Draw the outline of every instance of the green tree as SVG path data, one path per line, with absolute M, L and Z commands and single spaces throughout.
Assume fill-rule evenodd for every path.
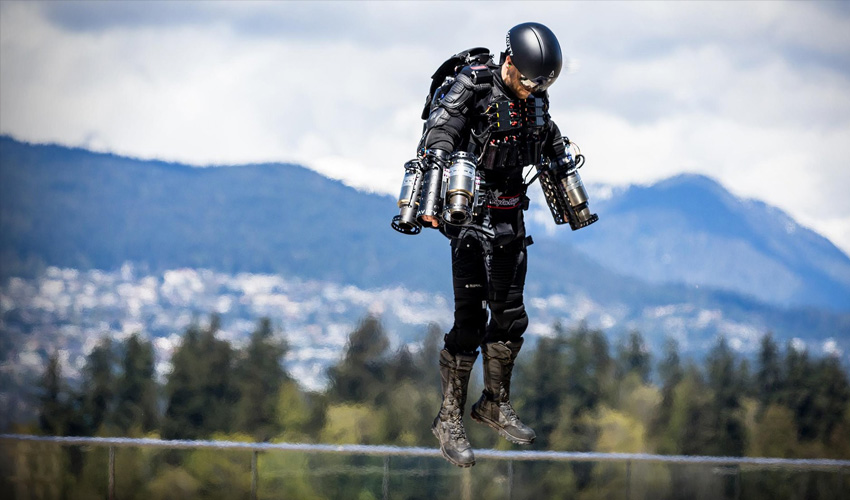
M 226 500 L 240 498 L 249 498 L 251 490 L 251 475 L 252 451 L 228 450 L 224 453 L 219 450 L 209 449 L 198 449 L 190 452 L 183 463 L 183 468 L 194 478 L 198 481 L 197 498 Z M 251 437 L 241 434 L 220 434 L 216 433 L 209 436 L 214 440 L 241 442 L 251 442 Z M 190 481 L 187 486 L 191 487 Z
M 586 325 L 583 323 L 570 332 L 566 338 L 564 347 L 566 375 L 568 382 L 567 396 L 573 403 L 576 414 L 584 410 L 595 410 L 599 404 L 611 401 L 614 395 L 616 366 L 610 355 L 608 342 L 603 332 L 599 330 L 589 330 Z
M 235 374 L 235 385 L 239 395 L 235 411 L 235 427 L 238 431 L 246 433 L 261 441 L 269 440 L 279 432 L 277 413 L 278 394 L 283 384 L 288 378 L 281 364 L 288 347 L 284 340 L 276 338 L 269 319 L 262 318 L 252 335 L 249 343 L 237 360 Z
M 740 399 L 745 383 L 742 379 L 735 356 L 724 336 L 720 336 L 717 342 L 708 355 L 707 362 L 708 385 L 712 392 L 713 400 L 710 407 L 713 431 L 716 438 L 707 450 L 710 454 L 729 456 L 742 456 L 746 447 L 745 436 L 745 426 L 743 420 L 743 412 Z
M 332 404 L 327 408 L 325 426 L 320 433 L 320 441 L 324 443 L 341 444 L 378 444 L 386 441 L 386 430 L 383 419 L 375 417 L 379 412 L 379 408 L 363 403 L 349 403 Z
M 715 439 L 715 428 L 711 415 L 711 408 L 713 395 L 698 368 L 690 363 L 683 371 L 682 377 L 672 390 L 670 417 L 660 436 L 658 451 L 665 454 L 681 454 L 696 455 L 705 454 Z
M 567 334 L 560 324 L 554 324 L 552 337 L 541 337 L 533 351 L 520 356 L 516 367 L 517 379 L 515 386 L 525 388 L 515 402 L 518 412 L 526 422 L 532 423 L 538 436 L 536 442 L 545 449 L 551 446 L 551 435 L 561 422 L 565 413 L 572 415 L 574 411 L 574 404 L 565 405 L 565 400 L 570 387 L 570 382 L 567 376 L 566 351 Z
M 681 381 L 684 374 L 679 353 L 679 346 L 677 340 L 671 337 L 665 339 L 662 358 L 658 365 L 658 372 L 661 382 L 663 388 L 672 388 Z
M 566 334 L 559 324 L 554 325 L 554 338 L 541 338 L 531 358 L 531 365 L 523 362 L 518 372 L 522 380 L 518 382 L 517 387 L 527 387 L 522 398 L 518 400 L 517 407 L 524 421 L 531 422 L 538 434 L 537 442 L 543 447 L 584 451 L 590 451 L 594 449 L 599 433 L 599 427 L 594 417 L 596 410 L 603 404 L 607 404 L 616 399 L 616 366 L 610 355 L 608 343 L 603 332 L 588 329 L 586 324 L 582 323 Z M 576 486 L 580 489 L 588 485 L 592 475 L 592 464 L 584 463 L 571 464 Z
M 86 424 L 86 434 L 92 435 L 98 432 L 107 421 L 112 419 L 115 408 L 116 377 L 115 372 L 115 356 L 111 339 L 105 335 L 87 357 L 86 363 L 82 373 L 82 405 L 84 420 Z
M 44 434 L 58 436 L 65 435 L 68 429 L 70 407 L 63 381 L 61 367 L 58 352 L 54 351 L 49 357 L 45 371 L 40 381 L 41 393 L 39 400 L 39 426 Z
M 205 435 L 210 435 L 215 432 L 230 432 L 233 419 L 233 409 L 238 398 L 238 393 L 233 382 L 234 351 L 229 342 L 217 338 L 217 334 L 220 328 L 220 319 L 219 315 L 213 315 L 210 322 L 210 326 L 201 333 L 199 340 L 199 354 L 204 361 L 201 365 L 203 376 L 201 387 L 201 396 L 207 409 L 202 428 Z
M 553 326 L 553 336 L 540 338 L 534 351 L 528 355 L 519 358 L 517 387 L 522 387 L 521 397 L 517 399 L 517 407 L 524 420 L 532 422 L 538 434 L 537 441 L 544 447 L 554 446 L 585 451 L 593 449 L 596 434 L 592 418 L 582 418 L 593 413 L 600 404 L 616 399 L 615 365 L 610 357 L 607 340 L 601 331 L 588 329 L 583 323 L 568 332 L 558 323 Z
M 793 412 L 797 428 L 798 438 L 802 441 L 812 440 L 818 437 L 818 417 L 815 405 L 815 392 L 816 376 L 814 366 L 805 347 L 800 347 L 790 342 L 786 345 L 786 353 L 784 361 L 784 372 L 785 378 L 782 391 L 781 402 Z
M 323 466 L 329 455 L 317 456 L 305 453 L 274 453 L 261 453 L 258 457 L 258 468 L 262 478 L 258 486 L 258 498 L 263 499 L 291 498 L 296 499 L 312 499 L 323 498 L 315 490 L 313 482 L 323 482 L 326 477 L 314 475 L 316 465 L 311 463 L 311 458 Z
M 325 398 L 322 394 L 308 393 L 303 392 L 294 380 L 288 379 L 282 383 L 277 393 L 276 410 L 275 414 L 277 419 L 275 427 L 281 430 L 277 437 L 286 441 L 309 441 L 314 440 L 324 426 L 326 414 Z
M 205 411 L 203 398 L 201 394 L 202 366 L 203 362 L 199 357 L 199 344 L 200 330 L 196 324 L 188 327 L 179 346 L 175 350 L 171 358 L 172 370 L 167 379 L 165 388 L 167 403 L 162 429 L 162 436 L 166 439 L 196 439 L 201 437 Z
M 814 393 L 813 408 L 813 427 L 812 431 L 813 437 L 823 442 L 827 442 L 844 419 L 850 399 L 850 384 L 837 356 L 828 356 L 818 362 L 815 368 L 814 378 L 815 382 L 811 389 Z
M 739 380 L 740 396 L 742 400 L 749 398 L 753 398 L 755 393 L 754 388 L 755 384 L 754 380 L 755 376 L 752 370 L 751 362 L 747 357 L 743 357 L 738 361 L 737 368 L 737 376 Z
M 181 343 L 172 356 L 173 369 L 168 378 L 166 385 L 167 406 L 162 430 L 163 436 L 167 439 L 196 439 L 209 436 L 215 432 L 224 432 L 230 429 L 237 393 L 232 381 L 233 359 L 233 350 L 228 342 L 215 338 L 220 326 L 220 318 L 213 314 L 208 328 L 201 330 L 195 325 L 191 325 L 187 330 Z
M 199 498 L 202 484 L 185 469 L 181 467 L 170 466 L 166 466 L 159 470 L 158 475 L 153 478 L 147 486 L 146 493 L 152 498 L 164 500 L 183 500 L 187 498 Z
M 764 408 L 751 432 L 747 450 L 749 456 L 787 458 L 795 458 L 800 449 L 793 412 L 785 407 L 775 403 Z
M 639 374 L 632 372 L 618 384 L 618 392 L 615 405 L 610 408 L 625 414 L 641 423 L 649 435 L 658 415 L 662 399 L 661 392 L 657 386 L 642 381 Z
M 71 435 L 76 436 L 83 435 L 85 431 L 82 412 L 80 411 L 81 401 L 80 395 L 72 393 L 63 379 L 58 351 L 50 355 L 45 372 L 40 382 L 41 390 L 39 401 L 39 426 L 42 432 L 48 435 L 58 436 Z M 80 448 L 70 448 L 61 451 L 68 463 L 64 470 L 74 476 L 78 476 L 82 469 L 83 461 Z
M 433 354 L 424 344 L 431 342 L 428 336 L 425 340 L 422 350 L 414 356 L 405 345 L 388 360 L 383 370 L 386 375 L 380 403 L 388 442 L 412 446 L 432 444 L 433 438 L 430 427 L 440 405 L 440 389 L 438 384 L 439 376 L 436 369 L 437 357 L 428 360 L 424 358 Z M 470 394 L 469 400 L 477 397 Z
M 597 418 L 600 429 L 600 434 L 595 450 L 600 452 L 617 453 L 644 453 L 648 451 L 645 436 L 645 427 L 641 422 L 626 414 L 606 407 L 601 407 L 597 413 Z
M 139 334 L 135 333 L 128 338 L 124 345 L 124 352 L 122 362 L 122 372 L 117 382 L 116 393 L 118 398 L 114 417 L 116 427 L 124 434 L 146 433 L 158 428 L 159 416 L 157 401 L 157 385 L 155 379 L 155 371 L 154 354 L 152 344 L 148 341 L 143 340 Z
M 594 387 L 599 397 L 594 403 L 593 407 L 600 403 L 605 403 L 610 405 L 616 396 L 617 389 L 616 370 L 616 364 L 610 353 L 610 346 L 604 331 L 597 329 L 592 329 L 589 334 L 590 339 L 591 363 L 590 370 L 594 377 L 595 381 Z M 586 328 L 586 325 L 582 324 L 581 329 Z
M 422 347 L 416 360 L 417 365 L 420 371 L 427 376 L 433 378 L 435 387 L 439 388 L 440 386 L 438 379 L 438 367 L 439 353 L 443 346 L 443 339 L 444 335 L 439 325 L 433 323 L 428 325 L 425 335 L 423 339 Z
M 781 397 L 783 378 L 780 355 L 778 347 L 770 332 L 762 337 L 758 356 L 758 361 L 755 375 L 753 392 L 755 397 L 759 404 L 759 413 L 763 412 L 768 406 L 779 401 Z
M 384 387 L 384 376 L 385 356 L 389 345 L 389 341 L 379 320 L 375 317 L 370 315 L 361 322 L 357 329 L 350 334 L 345 353 L 341 362 L 328 370 L 328 377 L 330 382 L 328 393 L 333 402 L 363 402 L 372 404 L 380 397 Z
M 651 371 L 651 355 L 647 346 L 640 332 L 632 330 L 629 335 L 618 343 L 617 350 L 617 373 L 619 378 L 623 380 L 629 373 L 634 373 L 638 374 L 642 382 L 648 382 Z
M 650 427 L 653 435 L 660 435 L 667 427 L 671 419 L 675 387 L 681 382 L 684 374 L 680 359 L 678 342 L 673 337 L 667 337 L 664 342 L 662 358 L 657 368 L 661 384 L 661 400 L 656 417 Z

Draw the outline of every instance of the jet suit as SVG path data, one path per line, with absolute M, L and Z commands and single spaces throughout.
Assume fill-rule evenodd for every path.
M 522 344 L 528 321 L 523 295 L 527 266 L 527 247 L 533 242 L 526 234 L 523 215 L 528 203 L 522 168 L 549 159 L 564 158 L 565 152 L 560 131 L 549 115 L 548 92 L 533 93 L 526 99 L 519 99 L 502 79 L 499 65 L 491 61 L 464 67 L 450 84 L 442 86 L 433 96 L 420 147 L 426 162 L 437 162 L 445 167 L 452 152 L 463 151 L 476 156 L 481 180 L 481 205 L 471 223 L 465 226 L 441 225 L 440 229 L 451 241 L 454 300 L 454 325 L 446 336 L 440 361 L 444 398 L 442 407 L 432 429 L 441 441 L 441 451 L 449 461 L 463 467 L 475 464 L 461 421 L 470 371 L 480 348 L 484 359 L 485 388 L 480 400 L 472 409 L 472 418 L 490 426 L 511 442 L 525 445 L 534 441 L 535 433 L 518 419 L 509 401 L 511 371 Z

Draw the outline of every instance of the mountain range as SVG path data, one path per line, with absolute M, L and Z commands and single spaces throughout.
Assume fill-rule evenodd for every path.
M 561 232 L 554 233 L 559 241 L 569 241 L 582 251 L 617 272 L 655 283 L 686 283 L 741 293 L 765 302 L 785 306 L 827 307 L 837 311 L 850 311 L 850 259 L 829 240 L 797 223 L 785 213 L 760 201 L 736 198 L 715 181 L 705 176 L 684 174 L 647 186 L 630 186 L 595 204 L 595 208 L 606 216 L 606 222 L 572 235 Z
M 448 241 L 432 229 L 413 237 L 392 232 L 389 221 L 397 212 L 394 197 L 359 191 L 298 165 L 268 164 L 205 168 L 135 159 L 55 145 L 33 145 L 0 136 L 0 279 L 37 275 L 46 267 L 116 270 L 127 261 L 152 272 L 181 268 L 205 268 L 227 273 L 254 272 L 353 285 L 366 289 L 400 286 L 413 291 L 449 295 L 451 288 Z M 589 300 L 608 310 L 616 327 L 660 332 L 670 307 L 691 312 L 694 327 L 680 334 L 710 338 L 718 332 L 718 322 L 702 321 L 719 313 L 726 321 L 789 338 L 848 340 L 850 332 L 850 258 L 823 237 L 799 225 L 781 211 L 758 201 L 738 199 L 711 178 L 684 174 L 652 185 L 611 190 L 610 196 L 600 196 L 590 184 L 591 208 L 601 216 L 598 223 L 573 233 L 566 227 L 554 227 L 536 186 L 529 188 L 535 201 L 526 221 L 536 243 L 529 249 L 528 296 Z

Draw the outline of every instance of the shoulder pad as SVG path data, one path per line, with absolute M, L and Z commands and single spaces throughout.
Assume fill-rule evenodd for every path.
M 465 111 L 466 107 L 465 104 L 474 95 L 474 85 L 469 83 L 470 78 L 465 76 L 461 73 L 446 94 L 438 101 L 438 105 L 446 109 L 454 114 Z
M 422 119 L 427 119 L 436 98 L 435 94 L 438 88 L 448 85 L 451 86 L 455 81 L 448 82 L 447 79 L 459 77 L 464 69 L 470 65 L 477 66 L 492 64 L 492 56 L 487 48 L 481 47 L 475 47 L 456 54 L 441 64 L 433 74 L 431 84 L 422 113 Z M 475 74 L 467 74 L 466 77 L 461 79 L 467 85 L 473 86 L 484 83 L 487 79 L 482 73 L 480 77 L 477 73 Z M 492 77 L 486 83 L 488 84 L 492 82 Z

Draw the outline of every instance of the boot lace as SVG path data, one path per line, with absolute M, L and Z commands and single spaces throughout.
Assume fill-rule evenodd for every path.
M 454 385 L 451 395 L 452 399 L 450 403 L 451 409 L 448 416 L 447 422 L 450 434 L 453 439 L 466 441 L 467 439 L 464 426 L 462 420 L 462 406 L 463 396 L 460 379 L 456 377 L 453 381 Z
M 452 415 L 448 421 L 448 426 L 450 434 L 453 440 L 458 441 L 466 441 L 467 439 L 462 421 L 459 415 Z
M 519 420 L 518 416 L 512 406 L 509 400 L 501 403 L 499 405 L 501 413 L 505 416 L 506 420 L 510 422 L 515 422 Z

